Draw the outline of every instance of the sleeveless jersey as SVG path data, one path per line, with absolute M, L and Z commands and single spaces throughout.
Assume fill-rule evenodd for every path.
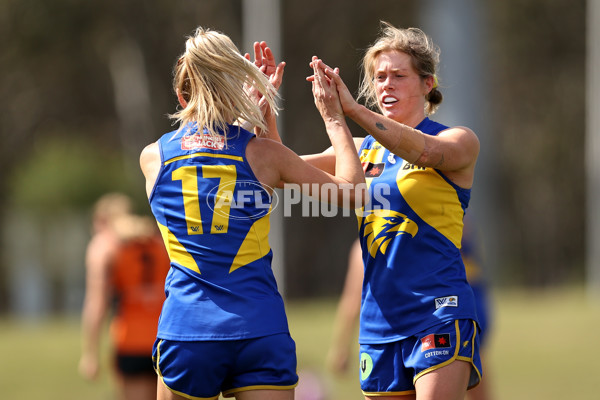
M 218 138 L 199 131 L 191 125 L 178 131 L 165 134 L 158 142 L 162 164 L 149 202 L 159 226 L 171 260 L 171 268 L 165 284 L 166 297 L 158 328 L 157 338 L 172 340 L 235 340 L 289 332 L 283 303 L 271 268 L 272 254 L 268 239 L 271 197 L 254 175 L 245 155 L 247 143 L 253 138 L 254 134 L 229 124 L 227 141 L 222 133 Z
M 371 136 L 366 136 L 359 152 L 369 190 L 369 201 L 365 207 L 357 210 L 360 237 L 365 268 L 363 288 L 359 342 L 363 344 L 385 343 L 404 339 L 433 325 L 459 318 L 476 320 L 476 316 L 473 293 L 467 281 L 460 251 L 464 214 L 470 198 L 470 190 L 461 188 L 454 184 L 436 169 L 418 167 L 391 153 Z M 415 128 L 427 134 L 436 135 L 448 127 L 426 118 Z
M 156 337 L 158 320 L 164 299 L 164 282 L 170 266 L 168 257 L 163 243 L 159 236 L 150 238 L 132 239 L 122 244 L 114 258 L 111 270 L 111 278 L 115 301 L 115 315 L 111 322 L 110 330 L 113 343 L 118 353 L 132 355 L 150 355 L 152 351 L 152 346 Z

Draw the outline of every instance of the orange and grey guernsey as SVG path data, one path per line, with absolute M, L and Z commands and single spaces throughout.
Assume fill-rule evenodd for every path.
M 477 320 L 473 292 L 466 279 L 465 269 L 460 252 L 464 215 L 470 199 L 470 189 L 460 188 L 444 176 L 443 172 L 430 168 L 418 167 L 391 153 L 371 136 L 366 136 L 359 152 L 371 198 L 366 207 L 357 210 L 360 238 L 365 268 L 363 288 L 359 342 L 365 344 L 386 343 L 404 339 L 431 326 L 454 319 L 468 319 Z M 435 135 L 448 127 L 426 118 L 415 128 L 426 134 Z
M 115 257 L 111 267 L 111 277 L 116 303 L 115 317 L 112 319 L 110 329 L 112 340 L 119 354 L 128 355 L 139 355 L 150 356 L 156 335 L 158 321 L 164 299 L 164 286 L 165 278 L 169 269 L 169 260 L 163 244 L 159 237 L 149 237 L 129 240 L 121 245 Z
M 246 146 L 255 135 L 237 126 L 228 125 L 226 141 L 223 132 L 217 137 L 198 131 L 193 124 L 182 129 L 165 134 L 158 141 L 161 157 L 161 168 L 154 188 L 150 196 L 150 205 L 161 231 L 171 262 L 171 268 L 165 283 L 166 298 L 159 323 L 157 337 L 161 339 L 186 341 L 205 340 L 233 340 L 259 337 L 289 331 L 283 303 L 271 268 L 272 254 L 268 239 L 270 224 L 271 196 L 256 178 L 246 158 Z

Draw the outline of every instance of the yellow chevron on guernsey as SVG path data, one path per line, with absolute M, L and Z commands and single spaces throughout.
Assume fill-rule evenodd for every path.
M 267 214 L 253 223 L 239 249 L 233 261 L 229 271 L 231 273 L 239 268 L 244 266 L 263 257 L 268 254 L 270 250 L 270 246 L 268 238 L 270 227 L 269 219 L 270 215 Z
M 269 214 L 255 221 L 241 245 L 229 271 L 231 273 L 239 268 L 244 266 L 263 257 L 268 254 L 270 250 L 270 246 L 268 238 L 269 232 Z M 173 262 L 201 274 L 197 264 L 191 255 L 166 226 L 158 223 L 159 229 L 169 256 Z
M 196 272 L 200 274 L 201 273 L 196 262 L 192 256 L 178 240 L 172 232 L 165 226 L 159 223 L 158 222 L 159 229 L 169 256 L 172 261 Z
M 385 254 L 388 245 L 393 237 L 403 234 L 408 234 L 415 238 L 418 231 L 418 225 L 404 214 L 391 210 L 381 209 L 363 212 L 362 221 L 364 228 L 364 236 L 367 240 L 370 256 L 375 257 L 378 251 Z
M 461 243 L 464 211 L 455 188 L 450 185 L 441 175 L 432 168 L 419 169 L 421 168 L 399 168 L 396 180 L 399 191 L 407 203 L 425 223 L 433 227 L 460 249 Z M 424 197 L 430 201 L 423 202 Z

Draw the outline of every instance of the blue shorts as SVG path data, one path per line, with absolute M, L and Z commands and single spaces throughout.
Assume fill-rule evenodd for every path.
M 225 397 L 233 397 L 236 392 L 261 389 L 284 390 L 292 389 L 298 384 L 296 352 L 295 343 L 288 333 L 243 340 L 203 341 L 174 341 L 157 339 L 152 350 L 155 369 L 163 383 L 176 394 L 193 399 L 217 399 L 220 393 Z
M 476 386 L 481 381 L 481 363 L 479 353 L 479 336 L 477 332 L 477 324 L 471 320 L 455 320 L 435 326 L 400 341 L 380 344 L 360 344 L 360 370 L 361 388 L 365 396 L 415 394 L 415 381 L 423 375 L 458 360 L 466 361 L 472 364 L 471 376 L 468 384 L 469 388 Z

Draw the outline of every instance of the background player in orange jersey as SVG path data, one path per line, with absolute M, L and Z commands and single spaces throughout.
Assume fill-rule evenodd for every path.
M 100 340 L 104 323 L 111 303 L 115 305 L 110 325 L 110 334 L 112 355 L 111 362 L 120 398 L 126 400 L 154 399 L 156 395 L 156 379 L 152 364 L 151 353 L 161 307 L 164 300 L 164 280 L 169 267 L 169 260 L 163 243 L 152 220 L 148 217 L 137 216 L 130 213 L 130 199 L 126 196 L 115 192 L 101 197 L 96 204 L 93 217 L 93 236 L 87 247 L 86 262 L 87 275 L 86 282 L 86 293 L 82 316 L 82 353 L 79 365 L 80 374 L 91 381 L 98 377 L 100 369 Z

